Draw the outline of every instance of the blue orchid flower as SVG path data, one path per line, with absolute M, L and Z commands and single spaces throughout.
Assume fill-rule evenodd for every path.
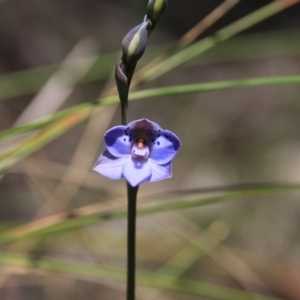
M 153 182 L 172 177 L 172 161 L 181 146 L 181 141 L 175 134 L 170 131 L 162 129 L 157 123 L 144 119 L 134 121 L 130 122 L 127 126 L 123 125 L 117 126 L 110 129 L 105 133 L 104 138 L 106 146 L 106 150 L 99 158 L 93 169 L 100 174 L 114 180 L 125 178 L 131 186 L 136 186 L 145 181 Z

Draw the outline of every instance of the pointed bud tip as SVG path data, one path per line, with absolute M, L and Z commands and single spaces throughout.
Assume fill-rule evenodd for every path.
M 123 53 L 122 60 L 124 64 L 135 64 L 140 59 L 144 52 L 147 44 L 149 22 L 145 21 L 144 22 L 132 29 L 124 38 L 122 42 L 122 47 Z
M 167 6 L 167 0 L 151 0 L 148 2 L 147 9 L 147 16 L 152 23 L 154 28 L 161 15 L 164 13 L 164 12 Z

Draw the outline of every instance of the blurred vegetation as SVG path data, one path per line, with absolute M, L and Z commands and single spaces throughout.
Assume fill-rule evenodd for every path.
M 262 1 L 248 0 L 207 1 L 203 0 L 169 1 L 168 9 L 153 33 L 133 79 L 129 116 L 131 120 L 146 117 L 173 131 L 181 138 L 183 146 L 173 165 L 174 176 L 171 180 L 141 185 L 139 193 L 137 248 L 138 287 L 136 299 L 229 299 L 262 299 L 300 299 L 300 257 L 299 218 L 300 160 L 299 119 L 300 69 L 300 4 L 295 0 Z M 147 2 L 130 0 L 116 1 L 77 0 L 67 1 L 1 1 L 0 20 L 0 218 L 0 300 L 81 299 L 124 299 L 126 258 L 126 206 L 124 181 L 110 181 L 90 170 L 103 149 L 103 134 L 109 127 L 120 123 L 120 113 L 112 74 L 123 36 L 142 19 Z

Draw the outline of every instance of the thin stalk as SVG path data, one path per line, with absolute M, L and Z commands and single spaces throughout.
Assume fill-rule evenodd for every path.
M 136 237 L 136 203 L 137 197 L 138 187 L 133 187 L 127 183 L 128 210 L 127 229 L 127 300 L 135 300 L 135 269 L 136 269 L 135 265 L 136 257 L 135 253 L 136 241 L 135 243 Z
M 128 205 L 127 228 L 127 293 L 126 300 L 135 300 L 135 266 L 136 256 L 135 252 L 136 242 L 136 207 L 138 187 L 132 187 L 127 181 L 127 197 Z M 127 94 L 126 101 L 121 102 L 121 116 L 122 124 L 125 125 L 128 123 L 128 93 Z M 129 83 L 130 83 L 133 74 L 134 73 L 130 74 Z M 128 86 L 128 91 L 129 93 L 129 84 Z
M 128 115 L 128 102 L 125 103 L 121 102 L 121 121 L 122 125 L 127 125 L 128 121 L 127 123 Z
M 127 285 L 126 300 L 135 300 L 135 266 L 136 256 L 135 252 L 136 242 L 136 207 L 138 187 L 132 187 L 127 181 L 127 199 L 128 203 L 127 216 Z M 122 63 L 117 62 L 116 73 L 116 83 L 118 88 L 119 98 L 121 106 L 121 121 L 122 125 L 127 125 L 128 121 L 128 97 L 130 85 L 135 68 L 136 64 L 126 66 Z M 124 80 L 124 76 L 126 76 L 126 80 Z

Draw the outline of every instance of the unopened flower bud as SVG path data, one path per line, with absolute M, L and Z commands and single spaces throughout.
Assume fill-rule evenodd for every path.
M 122 47 L 123 53 L 122 60 L 125 65 L 128 64 L 136 64 L 139 59 L 140 59 L 144 52 L 146 47 L 148 35 L 148 31 L 147 28 L 149 24 L 147 21 L 145 21 L 131 30 L 124 38 L 122 42 Z
M 151 30 L 156 26 L 156 24 L 161 16 L 164 12 L 167 6 L 167 0 L 149 0 L 147 7 L 147 18 L 151 21 L 152 25 Z

